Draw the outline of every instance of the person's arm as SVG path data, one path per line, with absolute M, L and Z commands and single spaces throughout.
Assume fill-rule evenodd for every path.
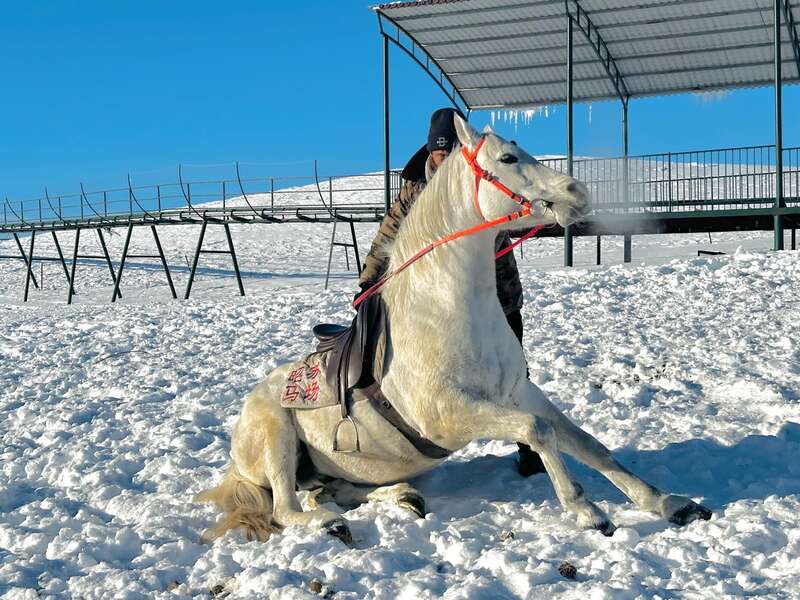
M 397 197 L 387 212 L 373 241 L 369 252 L 365 258 L 363 267 L 359 277 L 359 285 L 363 291 L 374 285 L 387 269 L 389 260 L 388 251 L 395 238 L 400 225 L 409 211 L 417 195 L 423 186 L 418 182 L 405 181 Z
M 521 309 L 523 302 L 523 294 L 514 252 L 510 251 L 503 256 L 496 260 L 496 277 L 498 298 L 506 314 Z M 508 247 L 511 243 L 510 237 L 507 232 L 503 232 L 497 236 L 495 243 L 495 252 Z

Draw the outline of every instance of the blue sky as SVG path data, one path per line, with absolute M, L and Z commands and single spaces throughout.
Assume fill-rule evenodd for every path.
M 310 160 L 317 159 L 324 174 L 348 174 L 382 169 L 382 99 L 381 44 L 375 17 L 363 0 L 286 2 L 242 1 L 225 2 L 128 0 L 67 2 L 55 1 L 5 3 L 0 28 L 0 71 L 3 83 L 0 99 L 0 195 L 20 200 L 40 195 L 45 185 L 54 193 L 77 192 L 80 180 L 91 190 L 124 186 L 129 171 L 136 181 L 174 181 L 178 163 L 201 165 L 250 163 L 254 175 L 310 174 Z M 630 111 L 631 154 L 773 143 L 773 91 L 766 89 L 736 91 L 712 100 L 690 95 L 632 101 Z M 392 53 L 392 165 L 399 166 L 424 142 L 429 114 L 448 100 L 413 62 L 396 50 Z M 575 109 L 576 153 L 586 155 L 616 155 L 621 152 L 620 103 L 607 102 Z M 559 106 L 549 118 L 536 118 L 527 126 L 500 125 L 498 132 L 516 139 L 532 153 L 564 153 L 565 109 Z M 800 101 L 799 86 L 784 87 L 784 144 L 800 145 L 800 122 L 793 114 Z M 186 167 L 189 176 L 231 175 L 227 167 Z M 488 113 L 476 113 L 472 121 L 480 127 L 490 119 Z

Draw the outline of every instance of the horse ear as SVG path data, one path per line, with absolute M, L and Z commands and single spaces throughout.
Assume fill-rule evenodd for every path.
M 459 142 L 463 147 L 472 148 L 478 144 L 481 136 L 465 119 L 461 118 L 458 114 L 454 114 L 454 124 Z
M 483 130 L 483 134 L 490 134 L 494 132 L 489 124 L 486 124 Z

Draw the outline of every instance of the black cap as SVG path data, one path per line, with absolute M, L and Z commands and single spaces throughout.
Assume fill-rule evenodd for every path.
M 427 147 L 428 151 L 441 150 L 451 151 L 457 139 L 454 123 L 454 114 L 458 114 L 460 117 L 465 118 L 463 114 L 458 109 L 450 108 L 442 108 L 435 111 L 432 115 L 428 136 Z

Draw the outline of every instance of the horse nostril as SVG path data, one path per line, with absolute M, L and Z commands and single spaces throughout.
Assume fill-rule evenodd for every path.
M 566 191 L 570 193 L 577 193 L 578 191 L 578 187 L 577 183 L 573 181 L 568 184 L 566 188 Z

